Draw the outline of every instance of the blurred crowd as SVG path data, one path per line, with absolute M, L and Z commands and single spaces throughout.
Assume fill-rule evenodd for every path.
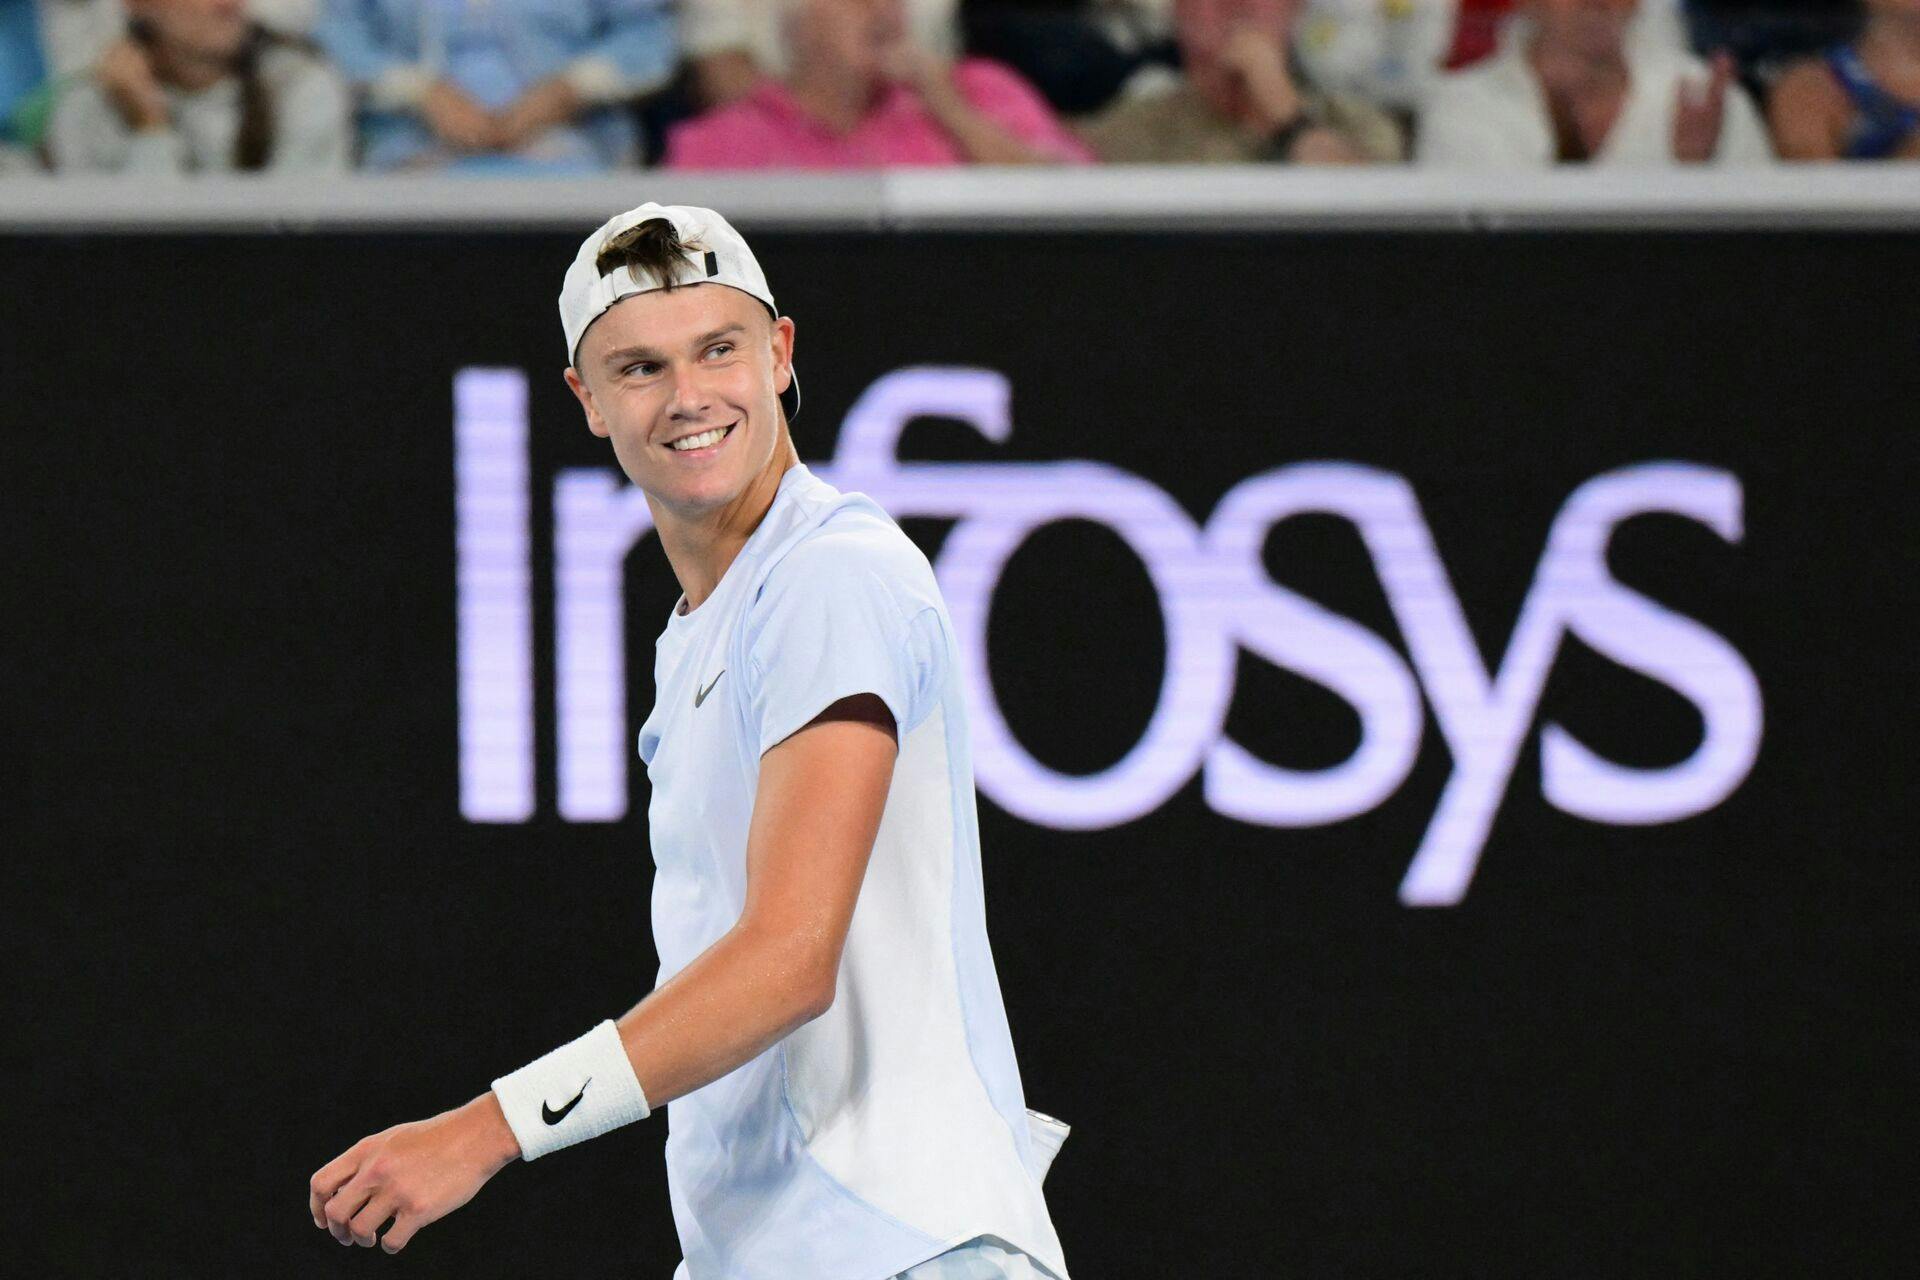
M 571 174 L 647 166 L 681 169 L 833 169 L 925 165 L 1123 162 L 1532 166 L 1573 163 L 1646 165 L 1920 157 L 1920 0 L 851 0 L 0 0 L 0 172 L 399 171 Z

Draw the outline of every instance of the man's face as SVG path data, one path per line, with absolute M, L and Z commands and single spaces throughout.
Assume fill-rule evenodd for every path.
M 789 318 L 772 319 L 761 302 L 731 286 L 702 283 L 632 295 L 615 304 L 588 326 L 577 353 L 579 364 L 565 374 L 595 434 L 609 438 L 622 469 L 653 500 L 683 518 L 693 519 L 733 502 L 768 465 L 783 436 L 779 395 L 790 385 L 794 326 Z M 672 446 L 720 429 L 724 437 L 689 450 Z
M 238 52 L 246 32 L 248 22 L 244 0 L 129 0 L 128 10 L 132 15 L 149 21 L 163 44 L 193 58 L 223 61 Z
M 902 38 L 905 28 L 902 0 L 803 0 L 789 8 L 789 37 L 797 69 L 805 65 L 856 81 L 878 80 L 886 51 Z

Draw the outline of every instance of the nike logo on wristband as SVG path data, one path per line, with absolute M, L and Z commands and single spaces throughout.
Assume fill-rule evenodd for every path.
M 591 1077 L 582 1083 L 579 1092 L 561 1108 L 557 1111 L 553 1110 L 543 1099 L 542 1114 L 545 1123 L 550 1126 L 558 1124 L 576 1107 L 583 1097 L 586 1085 L 590 1083 Z
M 697 691 L 694 701 L 695 708 L 699 708 L 708 695 L 717 684 L 719 679 L 726 673 L 724 667 L 705 688 Z

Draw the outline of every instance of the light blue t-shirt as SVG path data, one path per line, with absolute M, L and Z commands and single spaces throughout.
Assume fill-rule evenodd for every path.
M 673 612 L 656 646 L 657 700 L 638 737 L 650 778 L 649 831 L 656 868 L 652 918 L 664 982 L 727 932 L 744 909 L 746 845 L 762 754 L 840 698 L 871 691 L 887 704 L 900 742 L 887 803 L 847 936 L 833 1008 L 728 1075 L 668 1105 L 667 1179 L 684 1258 L 676 1280 L 884 1280 L 971 1238 L 989 1234 L 1025 1251 L 1064 1280 L 1067 1272 L 1039 1183 L 1065 1127 L 1027 1110 L 986 931 L 973 777 L 961 670 L 947 613 L 928 560 L 871 498 L 837 490 L 800 464 L 783 473 L 774 503 L 708 599 L 690 613 Z

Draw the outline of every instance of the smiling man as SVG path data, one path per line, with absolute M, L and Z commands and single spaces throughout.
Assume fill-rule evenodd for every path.
M 338 1240 L 397 1252 L 423 1226 L 466 1203 L 494 1173 L 670 1107 L 666 1178 L 684 1257 L 675 1280 L 1041 1280 L 1068 1275 L 1040 1185 L 1067 1127 L 1027 1109 L 986 933 L 971 758 L 953 630 L 927 559 L 872 500 L 828 485 L 798 461 L 787 422 L 798 406 L 793 321 L 780 313 L 745 241 L 712 210 L 647 204 L 612 219 L 584 241 L 559 299 L 571 364 L 565 375 L 587 418 L 645 497 L 682 593 L 656 645 L 657 700 L 638 737 L 652 786 L 653 924 L 661 965 L 655 990 L 630 1010 L 509 1074 L 464 1107 L 365 1138 L 312 1176 L 309 1211 Z

